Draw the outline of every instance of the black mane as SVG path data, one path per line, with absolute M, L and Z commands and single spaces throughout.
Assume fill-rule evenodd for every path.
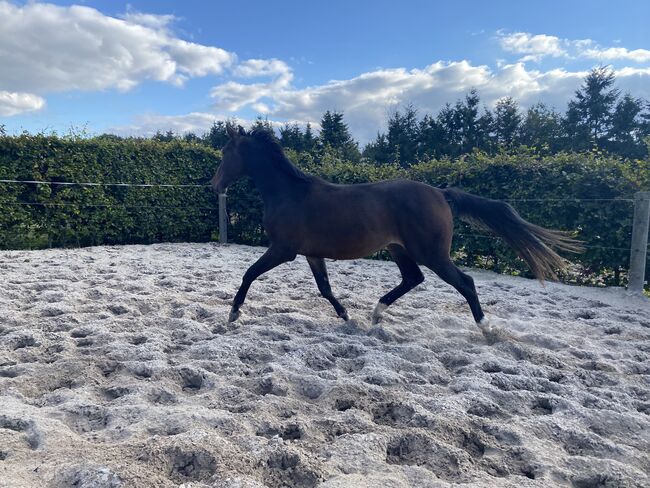
M 290 176 L 306 181 L 309 181 L 311 178 L 296 167 L 285 155 L 282 147 L 277 139 L 271 131 L 263 128 L 255 128 L 247 134 L 257 143 L 258 147 L 269 154 L 273 163 L 277 168 Z

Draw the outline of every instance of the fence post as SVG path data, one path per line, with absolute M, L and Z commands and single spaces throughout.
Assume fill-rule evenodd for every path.
M 637 192 L 635 196 L 633 225 L 628 286 L 628 290 L 633 293 L 643 293 L 645 277 L 646 257 L 648 250 L 648 234 L 650 222 L 650 192 Z
M 223 244 L 223 243 L 227 243 L 227 233 L 228 219 L 226 205 L 226 193 L 220 193 L 218 197 L 219 215 L 219 242 Z

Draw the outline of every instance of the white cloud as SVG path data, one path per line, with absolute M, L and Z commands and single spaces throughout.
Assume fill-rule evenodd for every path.
M 506 51 L 518 54 L 526 54 L 520 61 L 538 61 L 542 58 L 547 56 L 558 57 L 566 56 L 567 52 L 563 46 L 566 43 L 560 38 L 543 34 L 535 35 L 529 33 L 519 32 L 507 34 L 499 30 L 498 34 L 500 45 Z
M 614 48 L 599 49 L 598 48 L 592 49 L 586 49 L 581 53 L 584 57 L 596 59 L 604 61 L 627 60 L 640 63 L 650 62 L 650 50 L 642 49 L 630 50 L 618 47 Z
M 127 13 L 122 16 L 123 19 L 132 24 L 136 24 L 155 29 L 161 29 L 166 27 L 175 21 L 177 17 L 170 14 L 164 15 L 150 14 L 131 10 L 127 4 Z
M 235 75 L 243 78 L 266 77 L 271 76 L 281 78 L 290 81 L 293 77 L 290 67 L 283 61 L 276 59 L 249 59 L 237 65 L 234 71 Z
M 293 78 L 293 74 L 289 66 L 282 61 L 275 59 L 266 60 L 262 59 L 250 59 L 239 64 L 234 70 L 234 75 L 243 78 L 273 77 L 270 81 L 245 84 L 232 81 L 216 86 L 211 91 L 209 95 L 215 99 L 215 106 L 216 110 L 236 111 L 248 105 L 252 105 L 257 108 L 260 113 L 269 113 L 272 109 L 265 104 L 259 102 L 262 98 L 272 97 L 276 94 L 288 89 Z
M 497 32 L 497 37 L 501 46 L 505 51 L 517 54 L 524 54 L 519 62 L 538 61 L 545 57 L 586 58 L 609 62 L 618 61 L 630 61 L 638 63 L 650 62 L 650 50 L 642 49 L 629 50 L 622 47 L 601 47 L 594 41 L 590 39 L 571 40 L 543 34 L 534 35 L 530 33 L 520 32 L 508 33 L 501 30 Z
M 221 73 L 235 61 L 235 55 L 219 48 L 192 43 L 176 38 L 167 28 L 173 17 L 128 12 L 123 19 L 107 16 L 95 9 L 82 6 L 59 7 L 51 4 L 31 3 L 19 6 L 0 0 L 0 67 L 0 89 L 11 91 L 21 90 L 39 94 L 72 90 L 103 90 L 108 89 L 129 90 L 145 80 L 152 80 L 181 85 L 187 78 Z
M 0 90 L 0 116 L 8 117 L 31 111 L 37 111 L 45 106 L 45 100 L 42 98 L 36 95 L 28 93 L 12 92 Z

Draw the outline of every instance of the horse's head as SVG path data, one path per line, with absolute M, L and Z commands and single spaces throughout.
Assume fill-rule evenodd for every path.
M 242 138 L 245 134 L 244 130 L 240 125 L 237 129 L 228 125 L 227 130 L 230 139 L 226 145 L 222 148 L 222 161 L 211 181 L 212 188 L 219 193 L 223 193 L 230 184 L 242 177 L 245 173 L 245 168 L 244 163 L 239 151 L 239 144 Z

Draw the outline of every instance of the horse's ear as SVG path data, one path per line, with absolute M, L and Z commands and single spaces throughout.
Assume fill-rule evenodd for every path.
M 242 136 L 246 135 L 246 133 L 244 129 L 240 124 L 238 127 L 238 132 L 240 136 Z
M 235 129 L 235 127 L 229 124 L 228 124 L 226 128 L 227 134 L 231 140 L 233 140 L 237 138 L 240 134 L 240 132 L 239 131 Z

